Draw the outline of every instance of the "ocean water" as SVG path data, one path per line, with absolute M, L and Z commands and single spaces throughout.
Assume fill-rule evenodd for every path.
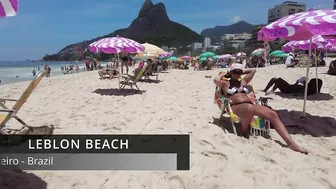
M 36 69 L 36 73 L 38 73 L 37 68 L 39 67 L 41 72 L 42 71 L 43 71 L 45 65 L 47 64 L 51 69 L 51 76 L 63 75 L 63 72 L 61 70 L 61 66 L 66 66 L 68 67 L 71 63 L 76 64 L 80 67 L 81 72 L 85 70 L 83 70 L 84 62 L 39 62 L 19 61 L 0 61 L 0 79 L 1 81 L 0 85 L 24 81 L 34 80 L 34 77 L 31 70 Z

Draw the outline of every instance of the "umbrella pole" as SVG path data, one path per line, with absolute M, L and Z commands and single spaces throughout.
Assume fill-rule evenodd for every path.
M 317 50 L 315 48 L 315 64 L 316 78 L 316 93 L 320 93 L 318 91 L 318 73 L 317 58 L 318 58 L 317 54 Z
M 308 87 L 309 75 L 309 64 L 308 66 L 306 72 L 305 88 L 304 94 L 304 98 L 303 111 L 301 117 L 303 119 L 305 119 L 306 115 L 305 112 L 306 114 L 306 109 L 307 93 Z M 312 44 L 312 37 L 310 38 L 309 49 L 309 55 L 308 53 L 309 59 L 309 63 L 310 65 L 311 60 L 312 50 L 311 48 Z
M 120 80 L 121 74 L 120 76 L 121 72 L 121 66 L 122 68 L 121 63 L 120 61 L 119 63 L 119 53 L 117 53 L 117 60 L 119 69 L 119 73 L 118 76 L 119 74 L 118 79 L 119 89 L 121 89 Z

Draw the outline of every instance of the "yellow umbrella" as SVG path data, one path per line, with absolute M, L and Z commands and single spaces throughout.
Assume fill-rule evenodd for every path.
M 141 44 L 145 47 L 145 53 L 154 54 L 164 53 L 165 52 L 164 50 L 160 48 L 155 45 L 147 43 L 143 43 L 145 44 Z

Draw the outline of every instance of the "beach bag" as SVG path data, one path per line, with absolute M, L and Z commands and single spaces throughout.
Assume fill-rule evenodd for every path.
M 336 60 L 335 60 L 331 62 L 329 66 L 329 69 L 327 73 L 330 75 L 336 75 Z

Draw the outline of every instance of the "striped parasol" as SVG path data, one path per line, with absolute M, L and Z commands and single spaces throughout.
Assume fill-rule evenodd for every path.
M 262 28 L 258 35 L 259 40 L 269 41 L 278 38 L 285 38 L 288 40 L 307 40 L 311 38 L 315 35 L 336 35 L 336 10 L 312 10 L 310 11 L 297 13 L 282 18 Z
M 145 48 L 144 46 L 139 43 L 135 41 L 130 39 L 117 36 L 118 37 L 104 38 L 92 43 L 89 46 L 89 50 L 92 52 L 103 52 L 107 54 L 111 54 L 123 52 L 135 53 L 139 53 L 144 52 Z
M 96 53 L 97 52 L 103 52 L 107 54 L 115 54 L 122 52 L 135 53 L 139 53 L 144 52 L 145 48 L 144 46 L 139 43 L 135 41 L 130 39 L 117 36 L 118 37 L 104 38 L 90 44 L 88 48 L 92 52 Z M 121 67 L 120 65 L 120 70 L 118 79 L 119 81 L 119 89 L 121 89 L 120 81 Z M 118 61 L 119 59 L 119 54 L 118 55 Z
M 18 8 L 18 0 L 0 0 L 0 17 L 6 17 L 15 16 L 17 12 Z
M 166 57 L 174 55 L 173 54 L 169 52 L 162 52 L 164 53 L 159 53 L 160 58 L 161 57 Z

